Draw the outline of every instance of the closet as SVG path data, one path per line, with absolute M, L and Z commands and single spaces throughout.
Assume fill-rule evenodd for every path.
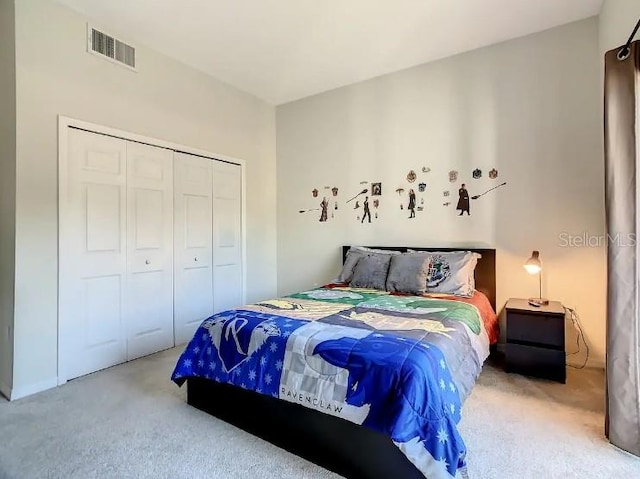
M 176 151 L 172 149 L 73 128 L 67 128 L 66 155 L 60 157 L 59 292 L 59 375 L 63 381 L 181 344 L 190 340 L 200 323 L 213 313 L 241 305 L 243 300 L 242 211 L 242 169 L 240 165 Z

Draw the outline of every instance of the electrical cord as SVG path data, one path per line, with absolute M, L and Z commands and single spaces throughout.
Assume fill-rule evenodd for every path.
M 590 351 L 589 350 L 589 346 L 586 341 L 582 327 L 577 313 L 574 309 L 565 306 L 564 308 L 567 313 L 569 313 L 569 317 L 575 330 L 577 331 L 576 342 L 577 350 L 566 354 L 567 357 L 573 355 L 579 354 L 581 351 L 580 339 L 584 345 L 586 354 L 583 364 L 580 366 L 566 365 L 575 369 L 584 369 L 588 361 Z

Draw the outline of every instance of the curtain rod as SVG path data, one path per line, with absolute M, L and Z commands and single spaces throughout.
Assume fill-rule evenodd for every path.
M 633 40 L 633 39 L 640 28 L 640 19 L 639 19 L 628 40 L 622 49 L 619 51 L 618 56 L 619 59 L 626 59 L 630 53 L 630 46 Z

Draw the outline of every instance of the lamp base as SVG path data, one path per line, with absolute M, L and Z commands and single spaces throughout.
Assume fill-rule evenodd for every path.
M 538 307 L 545 306 L 549 304 L 549 300 L 544 298 L 530 298 L 529 297 L 528 302 L 531 306 Z

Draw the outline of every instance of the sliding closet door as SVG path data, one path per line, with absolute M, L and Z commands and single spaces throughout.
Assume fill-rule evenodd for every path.
M 59 298 L 60 322 L 59 346 L 63 353 L 61 357 L 61 380 L 70 379 L 126 361 L 126 339 L 124 298 L 126 279 L 126 141 L 73 129 L 68 130 L 68 156 L 62 164 L 60 192 L 60 253 Z
M 133 142 L 127 142 L 127 288 L 126 295 L 127 315 L 128 359 L 133 359 L 172 347 L 174 343 L 173 308 L 173 151 Z
M 243 269 L 242 264 L 242 226 L 241 222 L 242 208 L 242 196 L 241 167 L 218 161 L 213 161 L 213 275 L 214 311 L 218 312 L 237 307 L 242 304 Z
M 175 344 L 180 344 L 190 341 L 199 324 L 213 313 L 212 232 L 212 161 L 208 159 L 176 152 L 174 156 L 174 266 L 175 270 L 174 301 Z

